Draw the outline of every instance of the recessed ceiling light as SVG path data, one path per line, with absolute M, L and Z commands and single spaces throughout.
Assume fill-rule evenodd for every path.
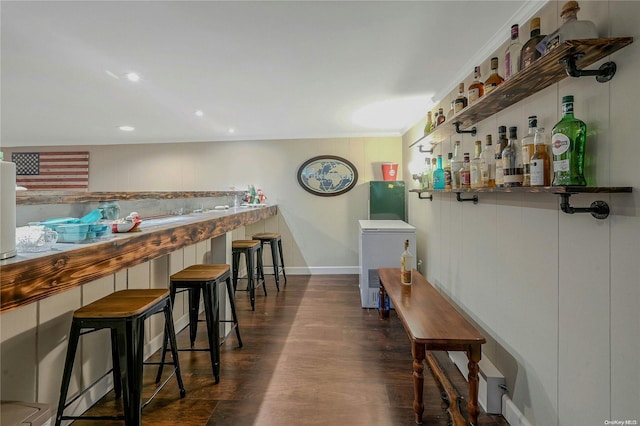
M 122 131 L 128 132 L 136 130 L 135 129 L 135 128 L 131 126 L 129 126 L 123 125 L 125 126 L 121 126 L 118 128 Z
M 134 72 L 130 72 L 126 74 L 127 79 L 133 82 L 136 82 L 140 80 L 140 76 L 136 73 Z
M 196 110 L 195 113 L 195 115 L 199 117 L 203 117 L 204 115 L 203 111 L 201 110 Z
M 235 129 L 233 128 L 229 128 L 228 131 L 229 134 L 231 134 L 235 133 Z

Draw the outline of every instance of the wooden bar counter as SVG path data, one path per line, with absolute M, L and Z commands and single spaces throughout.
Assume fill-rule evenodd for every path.
M 100 278 L 162 256 L 190 245 L 222 235 L 237 228 L 255 223 L 278 214 L 276 205 L 253 208 L 238 207 L 225 210 L 214 210 L 206 213 L 178 216 L 163 223 L 159 219 L 157 224 L 143 222 L 137 232 L 113 234 L 112 238 L 102 241 L 84 244 L 57 243 L 54 250 L 42 253 L 26 253 L 0 262 L 0 312 L 6 312 Z

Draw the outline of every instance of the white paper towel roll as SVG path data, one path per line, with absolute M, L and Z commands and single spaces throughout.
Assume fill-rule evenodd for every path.
M 0 259 L 5 259 L 16 255 L 16 239 L 15 235 L 16 229 L 16 168 L 14 163 L 2 161 L 0 164 Z

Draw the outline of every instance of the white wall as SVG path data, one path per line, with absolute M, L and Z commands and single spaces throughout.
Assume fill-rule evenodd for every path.
M 637 42 L 611 56 L 618 66 L 618 72 L 610 83 L 600 84 L 592 77 L 568 78 L 478 124 L 479 135 L 461 137 L 466 152 L 473 152 L 473 142 L 491 132 L 495 142 L 499 125 L 518 126 L 520 138 L 526 132 L 528 115 L 538 114 L 540 126 L 550 130 L 561 117 L 561 96 L 574 94 L 576 116 L 586 122 L 589 130 L 587 149 L 592 163 L 587 173 L 591 186 L 634 186 L 632 194 L 577 195 L 570 198 L 574 206 L 588 206 L 593 200 L 602 199 L 610 204 L 612 214 L 606 220 L 596 220 L 588 214 L 567 215 L 560 211 L 558 197 L 551 194 L 479 194 L 479 205 L 457 202 L 452 194 L 435 194 L 433 202 L 420 200 L 412 193 L 409 199 L 409 221 L 418 228 L 418 258 L 424 261 L 426 277 L 461 307 L 483 329 L 488 341 L 483 353 L 506 375 L 510 396 L 532 425 L 604 425 L 606 420 L 640 420 L 640 264 L 637 253 L 640 236 L 640 188 L 638 184 L 637 163 L 640 152 L 635 122 L 640 89 L 636 82 L 640 65 L 640 2 L 580 2 L 579 18 L 594 20 L 602 37 L 633 36 Z M 425 155 L 408 146 L 422 135 L 423 121 L 404 135 L 405 179 L 409 178 L 407 165 L 413 162 L 422 163 Z M 564 2 L 549 2 L 540 13 L 543 33 L 549 33 L 559 25 L 559 12 Z M 436 149 L 436 154 L 451 151 L 455 136 Z M 528 23 L 521 22 L 521 34 L 528 34 Z
M 82 147 L 90 152 L 90 191 L 118 191 L 225 190 L 234 185 L 239 189 L 245 189 L 249 183 L 265 191 L 268 203 L 278 203 L 279 217 L 248 227 L 247 234 L 267 229 L 282 234 L 287 273 L 357 273 L 358 258 L 357 219 L 367 219 L 368 181 L 382 179 L 380 163 L 390 161 L 402 164 L 402 146 L 400 137 L 356 138 L 252 141 L 94 146 Z M 303 162 L 312 157 L 325 154 L 336 155 L 346 158 L 356 166 L 359 174 L 358 185 L 346 194 L 333 197 L 314 196 L 301 188 L 296 180 L 296 171 Z M 50 150 L 64 150 L 66 147 L 55 147 Z M 35 147 L 20 150 L 43 150 Z M 6 150 L 9 159 L 11 150 Z

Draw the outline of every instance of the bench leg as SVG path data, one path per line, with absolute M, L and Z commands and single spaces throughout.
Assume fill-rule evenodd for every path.
M 478 403 L 478 396 L 479 382 L 478 373 L 479 369 L 478 364 L 481 358 L 481 345 L 471 345 L 467 351 L 468 363 L 468 378 L 469 396 L 468 409 L 471 425 L 477 425 L 479 412 Z
M 416 424 L 422 424 L 422 418 L 424 410 L 423 392 L 424 380 L 423 372 L 424 370 L 424 364 L 426 353 L 425 345 L 413 342 L 412 345 L 413 367 L 414 395 L 414 399 L 413 406 L 415 414 L 415 420 Z

